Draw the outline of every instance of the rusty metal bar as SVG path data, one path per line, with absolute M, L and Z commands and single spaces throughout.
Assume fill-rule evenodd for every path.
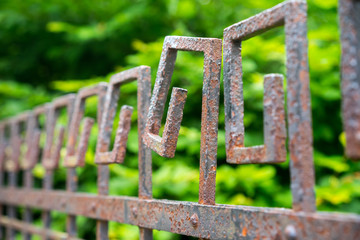
M 69 134 L 67 144 L 67 153 L 65 158 L 64 165 L 69 168 L 73 168 L 79 166 L 84 166 L 85 162 L 85 155 L 87 148 L 91 128 L 95 120 L 87 117 L 84 120 L 84 125 L 83 129 L 78 146 L 76 148 L 80 125 L 84 112 L 85 106 L 85 102 L 86 98 L 93 96 L 98 96 L 98 107 L 97 122 L 101 125 L 102 109 L 103 103 L 104 103 L 107 86 L 107 83 L 99 83 L 99 84 L 81 89 L 78 93 L 76 97 L 74 109 L 69 128 Z
M 19 164 L 20 152 L 20 148 L 22 141 L 21 137 L 19 135 L 19 125 L 21 121 L 21 118 L 13 117 L 15 118 L 13 118 L 9 120 L 10 132 L 10 140 L 5 151 L 5 163 L 4 161 L 5 166 L 5 170 L 9 172 L 15 172 L 19 170 L 20 162 Z
M 24 147 L 25 145 L 26 151 L 25 156 L 20 156 L 20 166 L 22 170 L 27 171 L 33 169 L 37 163 L 39 155 L 39 144 L 41 132 L 38 128 L 38 115 L 34 112 L 29 111 L 31 112 L 28 113 L 27 119 L 24 121 L 26 125 L 26 131 L 25 142 Z
M 5 167 L 4 168 L 5 162 L 5 152 L 7 148 L 8 143 L 5 136 L 5 129 L 7 125 L 7 123 L 6 121 L 2 121 L 1 123 L 0 121 L 0 169 L 1 173 L 3 171 Z
M 16 187 L 18 179 L 18 173 L 20 165 L 19 160 L 21 153 L 21 147 L 22 141 L 20 134 L 20 123 L 27 120 L 28 112 L 26 112 L 14 117 L 9 120 L 10 130 L 10 141 L 5 151 L 5 169 L 8 173 L 8 187 Z M 12 240 L 15 238 L 16 230 L 10 227 L 7 227 L 6 232 L 6 239 Z M 7 213 L 8 217 L 14 219 L 16 216 L 16 207 L 11 205 L 7 207 Z
M 285 142 L 286 138 L 285 117 L 284 103 L 283 82 L 283 76 L 276 74 L 270 74 L 264 76 L 264 141 L 264 145 L 251 147 L 244 147 L 243 102 L 242 88 L 240 86 L 243 83 L 239 83 L 239 89 L 234 86 L 230 89 L 230 96 L 237 97 L 232 103 L 237 105 L 232 109 L 240 108 L 238 113 L 234 111 L 231 112 L 232 120 L 227 124 L 236 124 L 238 129 L 240 130 L 240 133 L 234 132 L 227 133 L 228 138 L 227 145 L 227 162 L 234 164 L 265 163 L 275 163 L 284 162 L 286 159 L 286 149 Z M 234 121 L 235 119 L 240 121 Z
M 60 127 L 56 142 L 54 144 L 54 137 L 57 120 L 59 116 L 60 109 L 66 108 L 68 117 L 68 124 L 70 124 L 75 100 L 75 94 L 70 94 L 57 98 L 47 105 L 46 114 L 46 120 L 45 124 L 46 134 L 46 139 L 42 157 L 42 164 L 45 169 L 45 176 L 43 180 L 43 190 L 51 190 L 53 187 L 54 170 L 58 168 L 61 150 L 65 134 L 65 127 Z M 43 224 L 45 229 L 49 229 L 51 225 L 51 212 L 46 210 L 42 212 L 42 218 Z M 44 235 L 43 239 L 47 240 L 48 238 Z
M 4 173 L 1 169 L 0 172 L 0 187 L 3 188 Z M 5 237 L 3 229 L 3 226 L 0 225 L 0 239 L 4 239 Z M 0 202 L 0 216 L 3 216 L 4 214 L 4 206 L 2 202 Z
M 27 169 L 29 170 L 25 170 L 23 174 L 23 184 L 24 188 L 29 189 L 33 188 L 33 182 L 32 169 Z M 32 221 L 32 214 L 30 208 L 25 207 L 23 216 L 24 222 L 30 224 Z M 24 239 L 29 240 L 31 239 L 31 235 L 29 232 L 25 231 L 22 232 L 23 238 Z
M 76 96 L 74 108 L 69 127 L 69 134 L 67 144 L 67 151 L 64 163 L 65 167 L 67 167 L 67 192 L 76 192 L 77 188 L 77 184 L 76 167 L 85 165 L 85 156 L 87 149 L 91 128 L 95 119 L 87 118 L 84 119 L 84 126 L 77 149 L 75 148 L 78 136 L 80 125 L 84 112 L 86 99 L 92 96 L 98 96 L 98 104 L 97 121 L 99 126 L 101 126 L 102 114 L 102 109 L 104 105 L 106 92 L 107 92 L 107 83 L 100 83 L 93 86 L 81 88 Z M 105 195 L 108 193 L 109 170 L 107 166 L 98 166 L 98 192 Z M 67 221 L 67 231 L 70 236 L 75 237 L 77 232 L 76 227 L 76 216 L 72 215 L 69 215 Z M 105 232 L 103 233 L 98 233 L 103 236 L 105 234 L 107 235 L 108 229 L 107 223 L 98 223 L 98 232 Z
M 51 191 L 4 188 L 0 197 L 1 202 L 11 205 L 24 205 L 36 208 L 60 211 L 68 214 L 79 215 L 91 218 L 135 225 L 151 229 L 156 229 L 196 237 L 204 237 L 212 239 L 289 239 L 287 235 L 295 230 L 296 239 L 358 239 L 360 235 L 360 216 L 348 214 L 297 212 L 289 209 L 222 205 L 204 205 L 196 203 L 177 201 L 141 199 L 133 197 L 100 196 L 86 193 L 73 193 L 62 191 Z M 191 217 L 195 212 L 199 218 L 197 224 L 193 224 Z M 137 213 L 133 214 L 135 208 Z
M 0 121 L 0 188 L 5 187 L 3 186 L 4 182 L 4 175 L 3 166 L 5 154 L 6 145 L 5 134 L 5 125 L 6 121 L 2 121 L 1 123 Z M 3 216 L 4 214 L 4 207 L 1 201 L 0 204 L 0 216 Z M 2 225 L 1 227 L 0 225 L 0 239 L 6 238 L 5 237 Z
M 69 94 L 64 96 L 57 98 L 52 102 L 47 105 L 46 114 L 46 121 L 45 125 L 46 131 L 46 139 L 42 159 L 42 164 L 46 170 L 53 170 L 57 168 L 59 163 L 61 149 L 65 134 L 65 127 L 60 127 L 56 142 L 54 144 L 54 139 L 55 129 L 60 109 L 66 108 L 68 117 L 68 125 L 70 124 L 74 106 L 75 98 L 75 94 Z
M 125 157 L 127 136 L 130 129 L 131 119 L 131 113 L 129 107 L 123 105 L 120 115 L 120 120 L 116 136 L 114 147 L 112 151 L 108 152 L 110 141 L 111 132 L 113 127 L 113 122 L 116 111 L 118 101 L 120 94 L 120 89 L 122 85 L 132 81 L 138 81 L 137 108 L 138 120 L 139 164 L 139 198 L 152 199 L 152 180 L 151 151 L 144 144 L 142 138 L 144 132 L 147 113 L 149 107 L 151 92 L 151 79 L 150 68 L 146 66 L 141 66 L 136 68 L 130 69 L 113 75 L 109 83 L 104 105 L 103 107 L 104 111 L 97 144 L 97 148 L 95 162 L 98 164 L 122 163 Z M 152 240 L 152 230 L 148 229 L 140 228 L 140 239 L 147 240 Z M 107 235 L 103 234 L 99 231 L 100 227 L 98 227 L 97 239 L 107 239 Z M 99 190 L 103 184 L 98 176 L 98 186 Z M 99 195 L 107 195 L 107 193 Z
M 0 217 L 0 225 L 1 225 L 9 227 L 16 229 L 20 231 L 23 231 L 29 234 L 32 234 L 41 236 L 44 238 L 52 239 L 57 240 L 80 240 L 79 238 L 67 237 L 69 236 L 65 233 L 59 232 L 47 229 L 37 227 L 25 222 L 22 222 L 18 220 L 5 217 L 1 216 L 3 217 Z
M 199 203 L 204 204 L 215 204 L 215 182 L 217 162 L 217 143 L 218 121 L 218 112 L 222 46 L 222 39 L 208 38 L 193 38 L 189 37 L 167 36 L 164 41 L 163 48 L 158 70 L 148 115 L 144 139 L 145 144 L 160 155 L 166 157 L 174 157 L 182 116 L 182 112 L 186 98 L 186 89 L 174 88 L 162 138 L 158 136 L 165 105 L 178 50 L 187 51 L 195 51 L 204 53 L 204 66 L 203 89 L 202 101 L 203 105 L 201 121 L 202 126 L 201 129 L 202 135 L 201 140 L 200 163 L 200 170 Z
M 108 152 L 99 152 L 95 161 L 98 164 L 123 163 L 125 157 L 126 151 L 126 145 L 131 125 L 131 117 L 133 110 L 134 109 L 130 106 L 124 105 L 121 109 L 119 117 L 119 122 L 114 145 L 114 149 L 112 151 Z
M 243 123 L 242 73 L 241 58 L 241 42 L 270 29 L 281 25 L 285 25 L 286 42 L 287 91 L 288 131 L 290 158 L 291 185 L 293 200 L 293 209 L 296 211 L 304 211 L 311 212 L 315 211 L 314 174 L 313 158 L 312 135 L 311 113 L 308 66 L 307 43 L 307 28 L 306 24 L 307 8 L 306 2 L 301 0 L 289 0 L 252 17 L 228 27 L 224 31 L 224 80 L 225 102 L 227 157 L 232 162 L 241 162 L 241 159 L 234 159 L 233 150 L 238 147 L 243 147 L 243 140 L 244 134 Z M 280 146 L 282 157 L 283 155 L 283 135 Z M 274 115 L 280 117 L 282 114 L 282 110 Z
M 341 30 L 341 77 L 342 99 L 342 112 L 344 125 L 346 136 L 346 154 L 349 158 L 356 159 L 360 159 L 360 81 L 360 18 L 359 14 L 360 10 L 360 0 L 339 0 L 339 14 Z
M 4 121 L 0 122 L 0 186 L 1 188 L 4 187 L 4 183 L 5 173 L 4 171 L 5 167 L 4 168 L 5 162 L 5 151 L 7 148 L 8 142 L 5 136 L 5 129 L 7 125 L 8 122 L 6 120 L 2 120 Z M 0 204 L 0 216 L 2 216 L 5 214 L 4 210 L 5 210 L 4 206 L 1 202 Z M 5 237 L 5 231 L 3 231 L 3 229 L 0 225 L 0 239 L 6 238 Z
M 78 181 L 75 167 L 70 167 L 72 168 L 67 168 L 66 185 L 66 191 L 70 193 L 76 192 L 77 188 L 77 183 Z M 67 217 L 66 223 L 66 227 L 68 235 L 71 237 L 76 237 L 77 235 L 76 219 L 76 215 L 74 214 L 69 214 Z M 62 204 L 65 204 L 65 202 L 62 202 Z
M 43 188 L 46 192 L 47 190 L 49 191 L 52 189 L 53 185 L 53 180 L 54 176 L 53 170 L 50 170 L 46 169 L 45 171 L 45 175 L 43 181 Z M 51 212 L 47 210 L 44 210 L 42 213 L 42 217 L 43 227 L 46 229 L 50 229 L 51 225 Z M 48 239 L 45 235 L 43 238 L 44 240 L 48 240 Z
M 26 117 L 22 116 L 18 118 L 25 122 L 26 126 L 25 148 L 26 148 L 24 157 L 21 151 L 20 154 L 21 154 L 19 158 L 20 162 L 20 166 L 23 171 L 23 186 L 28 189 L 33 188 L 33 182 L 32 169 L 36 166 L 39 155 L 39 144 L 41 131 L 38 127 L 38 119 L 39 115 L 43 114 L 45 107 L 41 106 L 36 108 L 32 111 L 27 112 Z M 25 207 L 24 211 L 23 218 L 26 223 L 32 223 L 32 216 L 31 209 Z M 25 231 L 21 234 L 23 234 L 23 239 L 31 239 L 31 233 Z

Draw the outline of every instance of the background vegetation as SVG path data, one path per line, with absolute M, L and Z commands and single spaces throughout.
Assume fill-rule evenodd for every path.
M 153 84 L 160 56 L 165 35 L 174 35 L 222 38 L 223 28 L 253 15 L 280 2 L 276 0 L 241 1 L 235 0 L 141 0 L 126 1 L 112 0 L 101 1 L 93 0 L 28 0 L 1 0 L 0 5 L 0 118 L 5 118 L 51 100 L 56 97 L 100 81 L 108 81 L 111 74 L 140 65 L 152 66 Z M 344 137 L 340 112 L 340 83 L 339 76 L 340 52 L 337 7 L 337 0 L 310 0 L 308 4 L 308 30 L 313 122 L 317 206 L 319 210 L 351 212 L 360 213 L 360 164 L 346 159 L 343 155 Z M 201 97 L 203 56 L 199 54 L 179 52 L 172 84 L 189 90 L 175 159 L 165 159 L 153 153 L 153 197 L 177 200 L 198 201 Z M 291 207 L 291 199 L 288 162 L 277 165 L 253 165 L 237 166 L 226 164 L 225 155 L 223 89 L 221 89 L 217 183 L 217 203 L 279 207 Z M 285 73 L 285 53 L 283 28 L 278 28 L 243 43 L 246 144 L 250 146 L 263 143 L 262 117 L 263 75 L 267 73 Z M 138 176 L 137 165 L 136 114 L 134 114 L 125 165 L 111 165 L 110 194 L 136 196 Z M 97 130 L 96 125 L 93 130 L 85 167 L 79 170 L 79 191 L 96 193 L 96 167 L 93 162 Z M 110 228 L 111 239 L 138 239 L 138 231 L 136 227 L 111 223 Z M 88 239 L 94 239 L 95 221 L 79 217 L 79 236 Z M 129 104 L 136 107 L 136 84 L 130 84 L 122 89 L 120 104 Z M 65 215 L 54 212 L 54 229 L 65 230 Z M 65 172 L 63 168 L 56 172 L 55 188 L 65 189 Z M 91 99 L 87 102 L 86 115 L 96 116 L 96 99 Z M 155 239 L 186 239 L 169 233 L 155 231 Z M 37 187 L 41 187 L 41 182 L 44 172 L 40 164 L 34 170 Z M 66 118 L 62 117 L 61 121 L 65 124 Z M 39 215 L 39 210 L 33 213 Z

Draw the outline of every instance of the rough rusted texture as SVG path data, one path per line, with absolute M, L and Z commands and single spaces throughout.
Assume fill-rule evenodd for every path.
M 137 102 L 138 128 L 138 138 L 139 150 L 138 154 L 139 168 L 139 198 L 152 198 L 152 174 L 151 151 L 147 148 L 143 142 L 143 137 L 145 126 L 146 117 L 150 103 L 151 89 L 151 78 L 150 67 L 144 66 L 140 66 L 116 74 L 111 77 L 108 87 L 103 108 L 102 123 L 100 127 L 100 131 L 98 137 L 95 162 L 98 164 L 105 164 L 114 163 L 114 159 L 110 156 L 115 155 L 121 156 L 119 160 L 123 161 L 125 154 L 127 137 L 131 122 L 130 113 L 127 106 L 124 112 L 120 114 L 120 121 L 117 132 L 122 132 L 121 136 L 122 140 L 117 135 L 113 152 L 108 152 L 110 143 L 111 132 L 113 127 L 113 123 L 120 94 L 120 89 L 122 85 L 136 80 L 138 84 Z M 108 180 L 104 177 L 104 172 L 99 169 L 98 180 L 99 193 L 102 195 L 107 195 Z M 106 223 L 103 221 L 98 221 L 97 234 L 98 239 L 106 239 L 108 230 L 104 230 Z M 152 240 L 152 230 L 140 228 L 140 240 Z M 120 146 L 121 152 L 119 153 L 116 144 L 120 140 Z M 101 167 L 108 167 L 106 166 L 98 166 Z
M 57 98 L 47 105 L 46 114 L 46 121 L 45 125 L 46 131 L 46 139 L 42 157 L 42 163 L 45 169 L 50 170 L 55 170 L 58 166 L 60 157 L 60 153 L 65 135 L 65 127 L 61 126 L 58 131 L 57 138 L 54 144 L 55 131 L 56 125 L 60 110 L 65 107 L 67 111 L 68 120 L 68 124 L 70 124 L 74 106 L 75 98 L 75 94 L 69 94 L 64 96 Z
M 20 156 L 20 160 L 23 160 L 21 167 L 24 170 L 29 170 L 34 168 L 38 161 L 39 153 L 39 143 L 40 139 L 41 131 L 38 126 L 38 116 L 44 112 L 37 111 L 33 111 L 35 112 L 29 112 L 27 117 L 26 124 L 26 134 L 25 141 L 26 153 L 25 157 Z
M 76 216 L 83 216 L 97 220 L 96 239 L 108 240 L 108 220 L 139 226 L 141 240 L 152 240 L 152 229 L 156 229 L 206 239 L 360 239 L 360 215 L 314 213 L 314 173 L 312 155 L 312 141 L 306 31 L 306 2 L 293 0 L 286 2 L 226 29 L 224 33 L 224 68 L 226 119 L 227 161 L 234 163 L 271 163 L 284 161 L 286 154 L 285 144 L 286 140 L 283 83 L 283 76 L 275 74 L 266 75 L 264 81 L 264 146 L 244 147 L 243 105 L 241 57 L 241 41 L 274 27 L 284 25 L 286 34 L 288 127 L 293 200 L 293 209 L 266 208 L 225 205 L 215 205 L 215 186 L 219 96 L 219 81 L 221 58 L 221 39 L 170 37 L 165 39 L 154 91 L 150 106 L 151 88 L 150 67 L 142 66 L 113 75 L 108 86 L 104 83 L 80 90 L 77 95 L 68 95 L 36 108 L 0 122 L 0 226 L 6 227 L 6 236 L 0 231 L 0 238 L 14 239 L 17 231 L 22 232 L 24 239 L 30 239 L 32 235 L 40 235 L 44 239 L 77 239 Z M 163 136 L 158 135 L 178 50 L 204 52 L 204 81 L 202 103 L 199 203 L 152 199 L 152 187 L 151 148 L 163 156 L 174 157 L 186 96 L 186 89 L 173 88 Z M 126 144 L 131 122 L 132 107 L 123 106 L 113 151 L 109 152 L 110 139 L 121 86 L 134 80 L 138 82 L 137 102 L 139 158 L 139 198 L 109 196 L 109 168 L 107 164 L 123 162 L 126 150 Z M 98 195 L 76 193 L 78 179 L 75 168 L 85 164 L 84 159 L 93 119 L 86 119 L 77 149 L 76 145 L 84 112 L 86 98 L 95 95 L 99 96 L 97 118 L 99 130 L 95 161 L 98 165 L 97 187 Z M 65 138 L 65 127 L 55 132 L 59 109 L 67 107 L 69 124 L 65 164 L 67 168 L 66 191 L 53 190 L 53 172 L 58 166 L 61 146 Z M 32 168 L 37 164 L 39 148 L 38 139 L 42 130 L 38 125 L 39 114 L 46 114 L 46 139 L 42 162 L 46 170 L 42 190 L 34 190 Z M 343 66 L 343 74 L 353 74 L 346 64 L 352 64 L 354 36 L 358 38 L 358 32 L 348 32 L 353 25 L 343 27 L 343 60 L 347 59 Z M 67 214 L 67 234 L 50 230 L 52 209 Z M 359 22 L 356 14 L 359 4 L 349 10 L 351 2 L 343 0 L 341 4 L 342 26 L 349 21 Z M 357 102 L 343 107 L 351 115 L 345 115 L 345 124 L 357 127 L 357 110 L 347 108 L 356 108 Z M 43 229 L 32 225 L 31 208 L 42 209 Z M 346 75 L 344 91 L 351 97 L 354 85 L 353 79 Z M 24 207 L 23 221 L 16 220 L 16 209 L 20 206 Z M 22 189 L 16 185 L 20 170 L 24 170 Z M 8 178 L 6 187 L 2 184 L 5 171 Z M 3 208 L 5 204 L 7 209 L 5 218 Z M 349 16 L 343 16 L 347 10 Z
M 199 203 L 206 204 L 215 204 L 215 182 L 217 162 L 217 143 L 218 121 L 219 88 L 220 82 L 221 60 L 222 51 L 220 39 L 208 38 L 195 38 L 187 37 L 169 36 L 164 39 L 163 49 L 160 61 L 148 116 L 144 138 L 145 144 L 162 156 L 167 157 L 174 157 L 175 153 L 177 140 L 182 119 L 174 119 L 182 116 L 183 101 L 185 103 L 186 90 L 175 89 L 173 93 L 166 122 L 163 137 L 158 136 L 165 105 L 178 50 L 187 51 L 196 51 L 204 53 L 204 64 L 202 101 L 201 132 L 200 170 Z
M 39 128 L 38 119 L 40 115 L 44 114 L 45 107 L 44 105 L 34 109 L 34 111 L 27 112 L 26 116 L 22 116 L 18 119 L 25 122 L 26 127 L 25 132 L 26 130 L 25 143 L 26 152 L 24 157 L 22 151 L 19 159 L 21 164 L 20 165 L 23 172 L 23 184 L 24 188 L 28 189 L 32 189 L 34 180 L 33 181 L 32 171 L 36 164 L 37 164 L 40 150 L 39 142 L 40 140 L 41 129 Z M 23 219 L 25 223 L 29 224 L 33 223 L 32 212 L 30 208 L 25 207 L 23 214 Z M 32 236 L 30 232 L 22 231 L 22 236 L 24 240 L 30 240 Z
M 18 116 L 13 118 L 9 120 L 10 134 L 9 144 L 7 144 L 5 151 L 5 159 L 4 163 L 5 165 L 5 169 L 9 172 L 16 172 L 19 170 L 20 166 L 19 160 L 21 153 L 21 146 L 23 139 L 21 139 L 20 132 L 20 124 L 22 120 L 22 116 Z
M 126 147 L 128 136 L 130 130 L 131 124 L 131 117 L 133 110 L 134 109 L 130 106 L 124 105 L 121 109 L 119 116 L 119 120 L 118 127 L 116 132 L 116 136 L 114 144 L 113 150 L 109 152 L 100 152 L 97 154 L 96 161 L 94 161 L 98 164 L 123 163 L 125 157 L 126 151 Z
M 175 156 L 175 152 L 178 136 L 183 115 L 183 111 L 185 104 L 187 96 L 187 90 L 179 88 L 173 88 L 169 105 L 169 107 L 162 137 L 156 134 L 148 133 L 146 139 L 149 147 L 160 155 L 168 158 L 172 158 Z
M 244 142 L 243 107 L 242 108 L 240 114 L 233 113 L 230 125 L 234 121 L 235 124 L 240 124 L 239 128 L 241 128 L 242 135 L 238 135 L 243 139 L 238 138 L 238 139 L 231 140 L 238 145 L 233 145 L 232 149 L 228 149 L 227 162 L 237 164 L 260 163 L 273 163 L 284 162 L 286 159 L 286 147 L 285 145 L 286 135 L 284 103 L 283 83 L 283 79 L 282 75 L 274 74 L 270 74 L 264 76 L 264 146 L 244 147 Z M 228 94 L 233 95 L 237 95 L 242 102 L 239 106 L 243 106 L 243 97 L 241 89 L 232 88 Z M 236 132 L 228 134 L 230 137 L 237 134 Z
M 4 173 L 0 168 L 0 188 L 1 188 L 5 187 L 3 185 L 4 177 Z M 0 216 L 3 216 L 4 214 L 4 209 L 3 204 L 0 200 Z M 4 238 L 4 232 L 2 227 L 0 225 L 0 239 Z M 0 125 L 1 127 L 1 122 Z
M 28 170 L 25 170 L 23 173 L 23 184 L 24 188 L 31 190 L 33 187 L 33 182 L 32 169 Z M 25 223 L 31 224 L 33 220 L 32 219 L 32 214 L 30 208 L 25 207 L 23 215 L 23 219 Z M 25 240 L 29 240 L 31 239 L 31 235 L 29 232 L 25 231 L 22 232 L 23 238 Z
M 346 154 L 349 158 L 360 159 L 360 13 L 360 1 L 356 0 L 339 0 L 339 12 L 341 31 L 341 77 L 342 99 L 342 112 L 344 125 L 346 136 Z
M 286 44 L 287 90 L 288 132 L 290 156 L 291 185 L 293 200 L 293 209 L 296 211 L 305 211 L 310 212 L 315 211 L 314 176 L 311 113 L 309 83 L 309 76 L 308 69 L 306 12 L 307 8 L 305 1 L 292 0 L 280 4 L 272 8 L 229 27 L 224 30 L 224 75 L 226 138 L 227 157 L 231 162 L 235 162 L 232 149 L 243 146 L 244 133 L 243 120 L 242 73 L 241 58 L 241 42 L 274 27 L 285 24 Z M 281 111 L 277 115 L 281 119 Z
M 78 178 L 76 174 L 76 169 L 74 168 L 67 168 L 66 187 L 66 191 L 71 193 L 76 192 L 78 185 Z M 70 214 L 67 216 L 66 225 L 66 229 L 69 236 L 73 237 L 77 236 L 77 232 L 76 217 L 75 215 Z M 65 202 L 61 202 L 62 205 L 66 204 Z
M 85 162 L 85 154 L 86 154 L 89 137 L 94 120 L 90 118 L 86 117 L 84 120 L 84 125 L 83 129 L 77 148 L 76 148 L 80 125 L 83 115 L 84 115 L 85 103 L 86 98 L 93 96 L 98 96 L 98 104 L 97 121 L 100 127 L 101 122 L 102 112 L 102 107 L 104 103 L 107 86 L 107 83 L 99 83 L 99 84 L 81 89 L 76 96 L 75 104 L 74 109 L 69 128 L 69 133 L 66 150 L 67 151 L 64 163 L 65 167 L 71 167 L 84 166 Z
M 26 232 L 28 234 L 32 234 L 40 236 L 47 239 L 60 240 L 80 240 L 82 239 L 70 237 L 65 233 L 63 233 L 47 229 L 37 227 L 28 223 L 21 222 L 21 221 L 2 216 L 1 218 L 0 216 L 0 225 L 1 225 Z
M 6 139 L 5 132 L 5 128 L 7 127 L 7 123 L 6 121 L 2 121 L 1 123 L 0 121 L 0 171 L 3 171 L 4 169 L 6 154 L 5 152 L 7 148 L 8 144 L 8 139 Z
M 47 191 L 35 190 L 29 191 L 22 189 L 1 189 L 4 194 L 0 195 L 0 201 L 9 204 L 23 205 L 50 210 L 54 210 L 70 214 L 82 215 L 90 218 L 106 220 L 135 225 L 148 228 L 162 230 L 190 236 L 214 239 L 286 239 L 289 234 L 289 226 L 294 226 L 298 239 L 360 239 L 360 219 L 359 215 L 326 213 L 316 213 L 298 212 L 286 209 L 223 205 L 211 206 L 188 202 L 161 200 L 150 200 L 128 197 L 100 196 L 82 193 L 69 193 L 61 191 Z M 198 225 L 194 228 L 194 213 L 198 218 Z
M 49 169 L 47 171 L 46 169 L 45 175 L 43 181 L 43 188 L 45 191 L 49 191 L 52 190 L 53 186 L 53 170 Z M 51 212 L 47 210 L 44 210 L 42 213 L 42 217 L 43 225 L 45 229 L 50 229 L 51 225 Z M 43 238 L 44 240 L 48 240 L 49 238 L 45 236 Z

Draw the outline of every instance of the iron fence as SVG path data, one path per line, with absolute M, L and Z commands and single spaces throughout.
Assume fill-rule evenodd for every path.
M 165 39 L 152 95 L 150 67 L 142 66 L 121 72 L 112 76 L 109 83 L 102 83 L 81 89 L 77 94 L 69 94 L 44 105 L 0 122 L 0 221 L 2 238 L 14 239 L 17 231 L 22 232 L 23 239 L 31 239 L 32 235 L 38 235 L 45 239 L 77 239 L 76 216 L 83 216 L 97 220 L 96 239 L 108 239 L 108 222 L 112 221 L 139 226 L 141 239 L 152 240 L 152 228 L 205 239 L 360 239 L 360 216 L 353 214 L 337 214 L 316 211 L 314 188 L 314 173 L 307 45 L 307 7 L 304 1 L 290 0 L 224 29 L 224 39 L 170 36 Z M 199 203 L 152 199 L 152 168 L 151 149 L 163 157 L 174 158 L 187 93 L 185 89 L 173 88 L 163 134 L 159 137 L 159 131 L 176 59 L 177 51 L 195 51 L 204 53 L 201 133 Z M 291 175 L 292 209 L 253 207 L 215 204 L 217 157 L 217 143 L 221 64 L 222 58 L 224 79 L 226 150 L 227 162 L 231 164 L 257 164 L 282 162 L 286 160 L 286 138 L 289 143 L 290 169 Z M 244 147 L 244 105 L 241 56 L 241 42 L 277 26 L 284 26 L 286 38 L 287 112 L 285 116 L 283 84 L 283 75 L 271 74 L 264 76 L 264 146 Z M 356 0 L 340 0 L 340 16 L 342 51 L 342 82 L 344 123 L 347 139 L 347 154 L 351 159 L 360 157 L 360 85 L 360 2 Z M 113 149 L 109 151 L 111 133 L 121 87 L 132 81 L 137 81 L 139 193 L 137 197 L 109 196 L 109 164 L 122 164 L 126 153 L 126 144 L 131 123 L 132 107 L 122 105 Z M 92 125 L 96 120 L 83 117 L 86 101 L 89 96 L 98 97 L 97 122 L 99 127 L 95 159 L 97 166 L 97 184 L 98 194 L 78 193 L 76 168 L 83 167 Z M 54 171 L 59 167 L 60 151 L 65 140 L 67 144 L 64 166 L 67 170 L 66 191 L 53 190 Z M 67 233 L 51 230 L 51 211 L 57 211 L 67 214 Z M 46 172 L 42 189 L 34 189 L 32 171 L 38 160 L 41 149 L 42 153 L 41 163 Z M 31 208 L 41 209 L 43 227 L 33 225 Z M 67 127 L 58 127 L 58 118 L 61 109 L 66 109 L 68 118 Z M 16 209 L 19 205 L 25 207 L 23 220 L 16 219 Z M 45 115 L 46 122 L 44 129 L 39 126 L 38 119 Z M 23 178 L 23 187 L 16 186 L 21 171 Z M 39 142 L 42 132 L 47 136 L 43 147 Z M 19 129 L 26 125 L 24 137 Z M 85 122 L 80 134 L 81 121 Z M 7 186 L 3 183 L 7 175 Z

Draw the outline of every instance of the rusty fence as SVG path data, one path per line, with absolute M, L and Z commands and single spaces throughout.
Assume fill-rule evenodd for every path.
M 307 44 L 307 6 L 305 1 L 290 0 L 224 29 L 223 39 L 168 36 L 165 40 L 152 94 L 150 67 L 142 66 L 114 74 L 108 83 L 102 83 L 81 89 L 77 94 L 70 94 L 56 99 L 49 103 L 0 122 L 0 239 L 14 239 L 18 231 L 24 239 L 31 239 L 34 234 L 46 239 L 77 239 L 76 216 L 82 216 L 96 220 L 96 239 L 108 239 L 108 222 L 112 221 L 139 226 L 141 239 L 146 240 L 152 239 L 152 228 L 205 239 L 360 239 L 360 216 L 353 214 L 337 214 L 316 211 L 314 187 L 314 172 Z M 185 89 L 173 87 L 162 137 L 159 132 L 178 50 L 204 52 L 202 107 L 199 196 L 198 203 L 152 199 L 152 167 L 151 150 L 164 157 L 174 158 L 187 93 Z M 227 163 L 232 164 L 270 164 L 284 162 L 287 154 L 286 140 L 289 148 L 293 209 L 253 207 L 215 204 L 217 157 L 217 142 L 221 66 L 223 60 L 226 148 Z M 244 146 L 244 107 L 241 48 L 241 42 L 280 25 L 285 27 L 286 40 L 287 114 L 284 106 L 283 75 L 269 74 L 264 77 L 264 146 Z M 347 142 L 346 153 L 349 158 L 360 159 L 360 0 L 339 0 L 342 53 L 342 86 L 343 102 L 342 109 Z M 109 196 L 109 164 L 121 164 L 124 160 L 133 107 L 128 106 L 121 107 L 113 149 L 109 150 L 113 126 L 121 87 L 131 81 L 137 81 L 139 193 L 137 197 Z M 84 166 L 91 128 L 96 120 L 99 126 L 95 159 L 97 167 L 97 184 L 98 194 L 78 193 L 76 168 Z M 63 161 L 67 176 L 66 191 L 53 190 L 54 173 L 59 166 L 60 152 L 66 141 L 66 155 Z M 58 232 L 51 229 L 51 211 L 57 211 L 67 214 L 66 232 Z M 32 171 L 41 156 L 42 167 L 46 170 L 42 189 L 35 189 Z M 98 97 L 97 119 L 84 117 L 86 99 L 94 96 Z M 42 210 L 42 227 L 32 224 L 32 212 L 34 208 Z M 58 125 L 59 114 L 66 109 L 69 122 L 65 128 Z M 24 207 L 22 220 L 16 218 L 16 207 Z M 44 115 L 46 126 L 40 127 L 38 121 Z M 40 144 L 40 134 L 46 135 L 46 143 Z M 23 177 L 22 187 L 17 184 L 19 175 Z M 21 126 L 26 126 L 22 135 Z

